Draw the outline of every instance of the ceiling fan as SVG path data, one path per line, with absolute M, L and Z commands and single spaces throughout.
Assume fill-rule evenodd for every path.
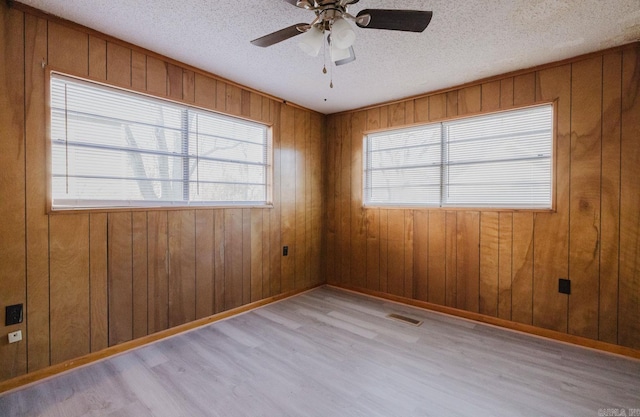
M 312 56 L 317 56 L 324 42 L 325 34 L 330 48 L 331 60 L 337 65 L 342 65 L 355 60 L 355 54 L 352 46 L 356 35 L 348 21 L 353 21 L 358 27 L 368 29 L 381 29 L 414 32 L 423 32 L 431 21 L 432 11 L 384 9 L 362 9 L 355 17 L 348 12 L 349 6 L 360 0 L 283 0 L 297 7 L 312 11 L 317 15 L 311 23 L 299 23 L 250 41 L 254 46 L 267 47 L 301 34 L 299 46 L 303 51 Z

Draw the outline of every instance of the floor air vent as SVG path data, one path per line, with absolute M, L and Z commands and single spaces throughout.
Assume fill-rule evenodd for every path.
M 414 326 L 418 326 L 423 323 L 422 322 L 422 321 L 409 317 L 398 314 L 392 313 L 393 314 L 388 314 L 387 317 L 388 318 L 406 323 Z

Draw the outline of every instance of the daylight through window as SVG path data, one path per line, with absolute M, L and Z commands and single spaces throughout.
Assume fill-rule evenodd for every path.
M 365 137 L 364 196 L 365 205 L 378 206 L 488 207 L 548 209 L 552 206 L 553 105 L 544 105 L 402 129 L 372 133 Z
M 51 82 L 51 118 L 52 208 L 67 209 L 101 207 L 144 207 L 202 205 L 264 205 L 269 203 L 269 183 L 271 152 L 269 130 L 265 125 L 223 115 L 88 82 L 52 73 Z

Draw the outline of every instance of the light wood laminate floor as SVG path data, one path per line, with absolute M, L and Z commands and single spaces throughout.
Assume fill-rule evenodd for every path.
M 492 327 L 330 288 L 319 288 L 306 293 L 127 353 L 71 372 L 0 397 L 0 416 L 190 416 L 448 416 L 596 416 L 617 410 L 628 415 L 640 409 L 640 362 Z M 423 320 L 423 325 L 416 327 L 386 318 L 388 313 L 399 313 Z

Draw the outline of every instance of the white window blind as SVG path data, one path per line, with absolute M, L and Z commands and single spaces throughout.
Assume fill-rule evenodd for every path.
M 500 208 L 550 208 L 552 203 L 552 179 L 553 113 L 551 104 L 533 107 L 396 130 L 372 133 L 364 138 L 364 205 L 391 206 L 493 207 Z
M 417 204 L 438 205 L 440 201 L 441 187 L 441 132 L 440 125 L 429 125 L 416 128 L 412 128 L 376 133 L 367 136 L 365 142 L 366 155 L 365 178 L 365 200 L 367 204 L 378 205 L 413 205 Z
M 203 205 L 254 205 L 267 204 L 271 153 L 267 126 L 121 90 L 52 73 L 51 82 L 51 121 L 52 205 L 53 209 L 67 209 L 101 207 L 133 207 Z

